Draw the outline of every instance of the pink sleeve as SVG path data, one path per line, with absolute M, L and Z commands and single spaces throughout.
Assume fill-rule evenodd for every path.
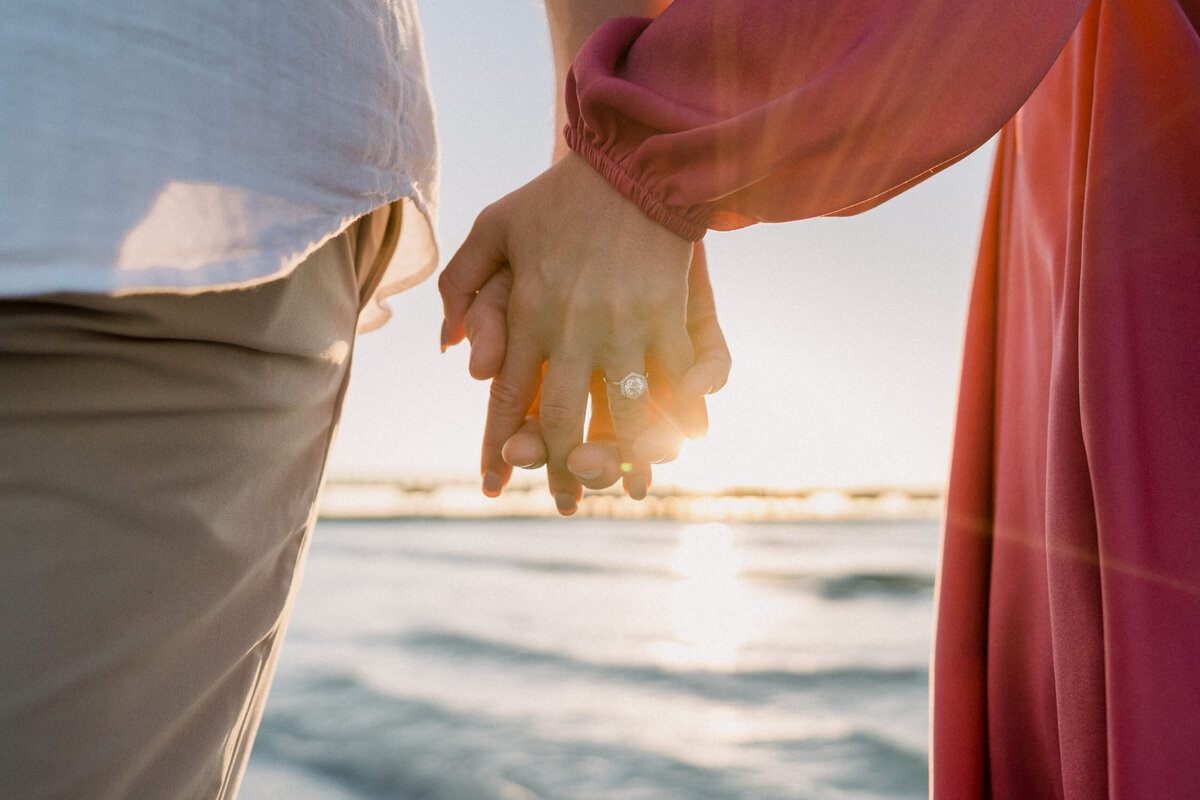
M 567 80 L 568 144 L 653 218 L 688 239 L 699 239 L 706 229 L 731 229 L 762 221 L 780 221 L 865 210 L 969 154 L 1011 118 L 1055 60 L 1084 11 L 1083 0 L 678 0 L 656 19 L 620 18 L 601 26 L 581 48 Z

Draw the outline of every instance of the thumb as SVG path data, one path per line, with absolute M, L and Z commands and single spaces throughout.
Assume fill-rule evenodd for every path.
M 689 272 L 688 328 L 695 354 L 695 361 L 683 376 L 683 386 L 686 393 L 694 397 L 711 394 L 723 387 L 728 378 L 731 366 L 731 356 L 724 336 L 718 321 L 705 251 L 701 242 L 696 244 Z
M 493 205 L 483 210 L 476 219 L 469 234 L 447 265 L 439 278 L 438 287 L 443 302 L 444 316 L 441 339 L 442 350 L 461 341 L 465 335 L 463 324 L 466 313 L 477 293 L 493 274 L 508 264 L 505 244 L 507 227 L 502 213 Z
M 496 376 L 503 363 L 507 342 L 507 308 L 513 280 L 511 269 L 503 268 L 486 281 L 474 297 L 463 319 L 463 327 L 471 346 L 469 362 L 469 373 L 478 380 L 486 380 Z

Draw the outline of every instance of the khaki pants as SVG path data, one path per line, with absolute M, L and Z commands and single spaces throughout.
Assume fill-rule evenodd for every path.
M 358 313 L 391 254 L 399 224 L 398 207 L 379 209 L 322 247 L 287 277 L 248 289 L 195 294 L 66 295 L 0 300 L 0 796 L 11 799 L 230 798 L 235 795 L 261 713 L 314 517 L 314 506 L 344 393 Z

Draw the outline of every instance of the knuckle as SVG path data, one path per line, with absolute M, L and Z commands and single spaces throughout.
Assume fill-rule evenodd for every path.
M 490 408 L 495 412 L 507 414 L 517 413 L 524 414 L 525 409 L 521 408 L 522 402 L 522 393 L 519 386 L 511 380 L 503 378 L 496 378 L 491 385 L 489 396 L 490 400 Z
M 542 305 L 540 292 L 536 286 L 528 282 L 516 281 L 511 288 L 508 305 L 509 313 L 518 317 L 530 315 Z
M 466 313 L 463 319 L 463 327 L 468 338 L 473 344 L 479 340 L 495 339 L 502 331 L 502 325 L 497 324 L 494 309 L 472 305 Z
M 694 363 L 695 357 L 695 351 L 691 341 L 687 336 L 668 336 L 659 341 L 656 353 L 669 372 L 678 372 Z
M 479 323 L 478 316 L 472 307 L 463 318 L 463 329 L 468 340 L 473 344 L 475 343 L 479 329 Z
M 458 294 L 457 281 L 457 276 L 455 271 L 451 265 L 443 270 L 439 276 L 437 285 L 439 292 L 443 297 Z
M 600 324 L 612 314 L 604 306 L 598 303 L 596 298 L 585 292 L 569 291 L 564 293 L 556 299 L 555 304 L 561 309 L 560 318 L 563 323 L 564 327 L 575 330 L 593 328 Z
M 496 217 L 502 213 L 504 197 L 491 202 L 482 209 L 477 216 L 473 229 L 476 227 L 484 228 L 493 223 Z
M 646 403 L 641 400 L 632 400 L 625 398 L 617 398 L 610 402 L 610 413 L 614 423 L 620 423 L 621 427 L 629 428 L 631 423 L 644 423 L 648 424 L 649 410 Z
M 494 201 L 481 209 L 473 221 L 471 227 L 468 232 L 467 240 L 471 240 L 477 237 L 486 236 L 487 232 L 491 228 L 498 213 L 497 205 L 500 201 Z
M 598 355 L 601 363 L 606 365 L 605 378 L 619 382 L 630 370 L 644 372 L 646 347 L 644 341 L 639 337 L 628 336 L 623 333 L 615 333 L 600 346 Z M 617 369 L 608 369 L 615 366 Z
M 553 400 L 549 401 L 544 396 L 540 408 L 540 414 L 543 430 L 560 430 L 568 428 L 575 423 L 575 410 L 565 403 Z
M 479 299 L 491 309 L 503 309 L 508 301 L 513 281 L 510 271 L 505 270 L 490 278 L 480 293 Z

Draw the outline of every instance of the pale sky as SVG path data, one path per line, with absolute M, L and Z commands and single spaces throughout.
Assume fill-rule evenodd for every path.
M 853 218 L 810 220 L 709 235 L 706 239 L 718 312 L 734 359 L 729 385 L 709 402 L 711 432 L 707 440 L 687 443 L 678 462 L 655 468 L 656 481 L 699 488 L 757 485 L 784 487 L 889 485 L 941 487 L 946 479 L 966 307 L 992 153 L 990 146 L 882 207 Z M 439 232 L 444 266 L 483 206 L 528 181 L 549 164 L 552 139 L 552 60 L 541 2 L 479 3 L 472 0 L 432 0 L 421 7 L 443 159 Z M 476 480 L 487 387 L 469 378 L 465 343 L 442 355 L 437 347 L 442 311 L 433 278 L 421 286 L 391 300 L 395 316 L 384 329 L 360 338 L 331 474 Z

